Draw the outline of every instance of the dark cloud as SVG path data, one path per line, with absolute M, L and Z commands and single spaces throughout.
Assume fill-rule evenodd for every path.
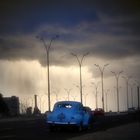
M 6 1 L 0 0 L 0 19 L 0 59 L 16 60 L 20 59 L 33 60 L 38 60 L 42 65 L 46 65 L 45 56 L 45 50 L 41 48 L 43 48 L 43 44 L 36 39 L 35 38 L 36 35 L 42 35 L 44 31 L 47 32 L 47 38 L 49 34 L 49 40 L 51 35 L 56 33 L 60 33 L 60 39 L 56 42 L 54 52 L 52 48 L 53 55 L 52 64 L 58 64 L 63 65 L 64 63 L 69 64 L 73 63 L 69 60 L 63 60 L 63 55 L 69 55 L 70 52 L 75 52 L 79 54 L 83 54 L 84 52 L 88 52 L 95 57 L 109 59 L 122 59 L 126 57 L 139 56 L 140 52 L 139 46 L 140 42 L 139 40 L 140 38 L 140 11 L 139 6 L 140 2 L 135 0 L 134 1 L 128 0 L 120 1 L 122 0 L 103 0 L 105 1 L 98 0 L 66 1 L 60 0 L 62 1 L 42 1 L 33 0 L 27 1 Z M 64 23 L 69 23 L 68 26 Z M 31 39 L 29 35 L 33 36 Z
M 108 15 L 115 18 L 118 16 L 132 16 L 140 14 L 140 8 L 139 10 L 140 2 L 140 1 L 136 0 L 122 0 L 124 1 L 120 0 L 107 0 L 101 1 L 103 0 L 99 0 L 95 2 L 96 7 L 99 9 L 96 9 L 100 12 L 104 12 L 104 14 Z
M 140 49 L 135 50 L 137 49 L 135 49 L 130 47 L 130 48 L 121 47 L 119 48 L 120 47 L 110 46 L 99 46 L 99 47 L 95 49 L 96 54 L 94 55 L 97 57 L 109 59 L 124 59 L 122 58 L 137 56 L 135 55 L 139 56 L 140 52 L 140 51 L 138 52 L 136 51 Z
M 9 33 L 14 32 L 29 32 L 34 30 L 39 26 L 46 23 L 57 23 L 70 26 L 82 20 L 91 20 L 96 19 L 95 11 L 93 10 L 88 10 L 88 7 L 85 7 L 85 3 L 89 3 L 88 2 L 82 1 L 69 1 L 59 0 L 61 1 L 53 0 L 33 0 L 25 1 L 27 0 L 22 0 L 19 2 L 18 0 L 8 1 L 3 1 L 1 0 L 0 3 L 1 4 L 0 9 L 0 19 L 2 19 L 0 23 L 0 26 L 4 28 L 0 28 L 1 34 Z
M 15 37 L 11 37 L 7 39 L 2 39 L 1 37 L 0 42 L 0 59 L 3 60 L 12 60 L 10 61 L 19 60 L 38 60 L 43 66 L 46 62 L 45 61 L 45 53 L 44 49 L 41 45 L 39 46 L 34 43 L 35 42 L 30 40 L 32 39 L 29 37 L 29 38 L 27 37 L 23 39 L 21 39 L 22 37 L 17 36 L 17 37 L 16 39 L 16 35 Z

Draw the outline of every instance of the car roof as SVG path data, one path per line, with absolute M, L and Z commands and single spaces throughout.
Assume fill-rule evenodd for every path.
M 82 105 L 80 102 L 76 101 L 59 101 L 54 104 L 67 104 L 78 105 Z

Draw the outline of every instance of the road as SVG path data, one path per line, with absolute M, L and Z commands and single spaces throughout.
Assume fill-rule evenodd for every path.
M 118 126 L 132 122 L 137 121 L 133 115 L 126 115 L 120 116 L 109 116 L 101 118 L 97 118 L 97 119 L 93 124 L 93 128 L 90 130 L 79 132 L 74 131 L 70 130 L 66 130 L 54 132 L 49 132 L 45 123 L 45 120 L 42 118 L 38 118 L 26 120 L 22 119 L 23 120 L 9 121 L 0 122 L 0 140 L 13 140 L 11 139 L 17 140 L 15 139 L 22 140 L 28 139 L 41 140 L 47 140 L 45 139 L 52 140 L 63 140 L 70 139 L 76 137 L 84 136 L 86 134 L 94 133 L 102 131 Z
M 24 139 L 44 140 L 48 139 L 49 140 L 60 140 L 58 139 L 64 140 L 75 136 L 79 136 L 79 134 L 75 133 L 69 133 L 69 131 L 55 132 L 55 135 L 54 133 L 50 133 L 45 124 L 45 121 L 41 119 L 35 119 L 37 120 L 22 121 L 10 122 L 6 123 L 6 122 L 0 124 L 0 140 L 2 140 L 19 139 L 26 140 Z

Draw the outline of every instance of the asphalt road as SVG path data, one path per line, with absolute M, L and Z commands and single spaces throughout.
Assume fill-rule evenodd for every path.
M 63 140 L 70 139 L 76 137 L 83 136 L 86 134 L 94 133 L 107 130 L 107 129 L 116 127 L 117 126 L 121 126 L 121 125 L 133 122 L 138 121 L 136 117 L 136 116 L 131 114 L 131 115 L 114 116 L 110 116 L 99 118 L 97 118 L 95 122 L 93 124 L 93 128 L 89 130 L 85 130 L 81 132 L 77 132 L 72 130 L 67 129 L 59 131 L 53 132 L 49 132 L 49 131 L 45 123 L 45 120 L 42 118 L 37 118 L 26 120 L 22 119 L 21 121 L 20 119 L 15 121 L 1 121 L 0 124 L 0 140 L 13 140 L 11 139 L 17 140 L 15 139 L 22 140 L 28 139 L 37 140 Z
M 48 131 L 46 124 L 45 126 L 45 121 L 42 119 L 34 119 L 36 120 L 22 121 L 9 122 L 5 122 L 0 124 L 0 140 L 5 140 L 20 139 L 25 140 L 29 139 L 36 140 L 47 140 L 45 139 L 52 140 L 60 140 L 58 139 L 64 140 L 75 136 L 79 136 L 81 134 L 74 133 L 67 130 L 57 132 L 53 133 Z

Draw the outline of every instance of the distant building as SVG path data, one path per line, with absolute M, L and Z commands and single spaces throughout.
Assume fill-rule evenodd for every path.
M 7 105 L 9 109 L 9 112 L 11 116 L 15 116 L 19 115 L 19 98 L 15 96 L 11 96 L 13 97 L 4 97 L 4 100 Z
M 3 98 L 3 96 L 0 92 L 0 118 L 3 116 L 8 116 L 9 115 L 9 111 L 8 107 Z

